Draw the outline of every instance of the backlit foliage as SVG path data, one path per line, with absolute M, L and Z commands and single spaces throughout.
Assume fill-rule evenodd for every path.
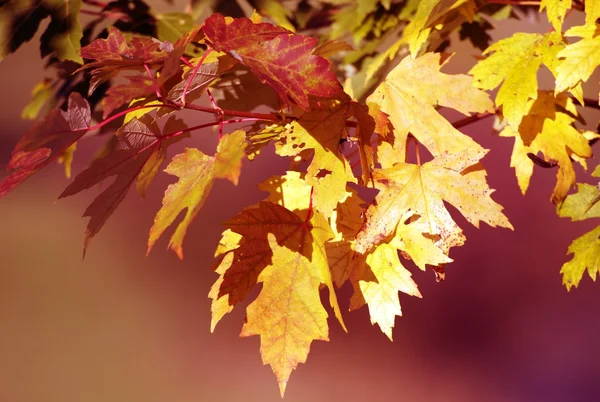
M 336 291 L 349 282 L 354 292 L 349 303 L 351 311 L 367 304 L 371 320 L 391 340 L 396 316 L 402 315 L 399 293 L 421 298 L 406 261 L 443 279 L 445 265 L 453 262 L 449 252 L 467 240 L 455 217 L 460 213 L 469 224 L 513 229 L 486 180 L 485 155 L 489 152 L 460 128 L 482 118 L 495 117 L 500 136 L 515 142 L 510 162 L 523 195 L 528 189 L 534 165 L 556 170 L 556 185 L 550 197 L 560 216 L 578 220 L 600 217 L 600 190 L 576 177 L 575 162 L 585 169 L 598 133 L 584 129 L 578 106 L 598 107 L 598 101 L 586 97 L 583 86 L 600 64 L 600 0 L 483 1 L 477 0 L 194 1 L 183 12 L 157 13 L 141 0 L 92 1 L 12 0 L 0 6 L 0 57 L 4 58 L 31 39 L 45 17 L 51 18 L 41 37 L 40 50 L 57 77 L 39 82 L 22 117 L 38 120 L 16 145 L 0 188 L 2 197 L 49 163 L 62 162 L 68 178 L 78 142 L 84 135 L 110 134 L 110 140 L 59 196 L 64 198 L 94 187 L 100 192 L 83 214 L 89 219 L 85 233 L 84 252 L 133 186 L 142 198 L 161 171 L 177 179 L 167 188 L 149 233 L 148 252 L 172 225 L 169 247 L 182 259 L 187 229 L 201 219 L 201 210 L 216 180 L 225 178 L 237 186 L 245 169 L 270 145 L 277 156 L 290 159 L 289 170 L 258 185 L 267 196 L 228 219 L 215 255 L 216 280 L 210 291 L 212 315 L 211 330 L 260 284 L 261 290 L 248 306 L 241 336 L 260 335 L 262 361 L 272 367 L 283 395 L 292 370 L 306 361 L 312 340 L 328 340 L 331 320 L 346 330 Z M 567 251 L 574 256 L 560 269 L 567 289 L 578 285 L 585 271 L 595 280 L 600 262 L 600 226 L 574 241 Z M 533 12 L 548 20 L 547 33 L 516 33 L 493 42 L 490 34 L 498 20 L 522 17 Z M 452 55 L 444 52 L 450 41 L 469 40 L 479 59 L 470 71 L 451 75 L 443 70 Z M 215 151 L 207 153 L 185 145 L 186 140 L 200 132 L 219 136 Z M 213 115 L 214 121 L 191 127 L 183 118 L 182 111 Z M 547 69 L 555 80 L 555 88 L 538 88 L 538 71 Z M 249 92 L 226 104 L 222 101 L 233 91 Z M 460 112 L 465 118 L 449 120 L 443 108 Z M 584 25 L 568 24 L 571 13 Z M 329 300 L 324 307 L 321 297 L 325 287 Z M 336 317 L 328 321 L 328 308 Z M 256 100 L 265 94 L 271 101 Z

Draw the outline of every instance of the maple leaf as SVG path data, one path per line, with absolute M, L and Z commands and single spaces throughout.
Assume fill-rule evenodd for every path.
M 203 64 L 199 67 L 190 84 L 186 96 L 186 102 L 190 103 L 204 94 L 206 89 L 211 83 L 225 72 L 232 68 L 238 62 L 228 55 L 222 54 L 214 54 L 213 51 L 205 60 Z M 181 81 L 172 88 L 169 92 L 167 98 L 175 102 L 181 102 L 187 84 L 192 70 L 190 69 L 185 72 Z
M 599 185 L 594 186 L 583 183 L 577 183 L 578 192 L 574 194 L 569 194 L 561 203 L 557 205 L 557 214 L 561 217 L 570 217 L 573 222 L 595 217 L 600 217 L 600 205 L 598 202 L 600 199 L 600 194 Z M 592 176 L 596 177 L 600 177 L 600 165 L 598 165 L 592 173 Z
M 109 31 L 109 36 L 105 39 L 98 39 L 81 49 L 81 56 L 85 59 L 93 60 L 93 62 L 87 63 L 76 71 L 91 70 L 92 79 L 90 83 L 89 94 L 93 93 L 96 88 L 102 83 L 116 76 L 119 72 L 129 70 L 140 71 L 144 71 L 144 64 L 148 66 L 165 62 L 168 58 L 169 54 L 159 41 L 148 38 L 138 37 L 133 37 L 128 44 L 125 37 L 117 28 L 111 27 Z
M 372 324 L 377 323 L 383 332 L 392 341 L 392 330 L 394 326 L 395 316 L 401 316 L 402 312 L 398 296 L 399 291 L 413 296 L 422 297 L 408 270 L 402 266 L 398 257 L 397 249 L 390 245 L 385 243 L 378 246 L 370 253 L 366 257 L 363 263 L 353 272 L 352 281 L 356 292 L 360 292 L 360 296 L 355 294 L 351 299 L 350 310 L 354 310 L 362 306 L 365 302 L 368 306 Z
M 40 48 L 42 58 L 51 54 L 62 61 L 68 60 L 78 63 L 83 63 L 79 55 L 80 41 L 83 35 L 78 19 L 82 3 L 81 0 L 35 0 L 30 2 L 16 1 L 5 1 L 0 8 L 0 61 L 7 55 L 15 51 L 25 42 L 29 41 L 36 33 L 42 20 L 51 16 L 51 20 L 40 39 Z
M 130 81 L 126 84 L 116 85 L 109 88 L 103 101 L 103 118 L 105 119 L 116 109 L 133 99 L 143 97 L 155 92 L 158 88 L 155 80 L 146 76 L 130 76 L 126 78 Z
M 399 163 L 404 161 L 403 150 L 409 132 L 435 156 L 443 155 L 447 153 L 458 153 L 470 148 L 477 155 L 483 149 L 474 141 L 454 128 L 434 107 L 439 105 L 453 108 L 464 114 L 489 112 L 493 111 L 493 104 L 485 92 L 473 88 L 471 77 L 464 75 L 449 75 L 439 72 L 441 61 L 440 54 L 428 53 L 416 59 L 405 57 L 400 64 L 392 70 L 367 101 L 378 104 L 381 111 L 387 114 L 394 128 L 395 143 L 399 150 Z
M 456 154 L 443 158 L 439 157 L 420 166 L 415 164 L 399 163 L 388 169 L 378 169 L 373 172 L 375 187 L 381 191 L 375 198 L 376 202 L 367 209 L 366 222 L 356 238 L 355 250 L 361 253 L 367 252 L 393 234 L 400 222 L 406 220 L 408 211 L 415 215 L 419 215 L 423 226 L 422 233 L 439 236 L 440 240 L 437 246 L 446 252 L 449 248 L 464 243 L 464 236 L 444 205 L 444 201 L 454 206 L 469 222 L 478 227 L 481 220 L 493 227 L 498 226 L 513 229 L 508 220 L 501 212 L 502 208 L 490 198 L 491 191 L 485 180 L 485 171 L 479 166 L 473 166 L 483 155 L 485 151 L 476 154 L 466 151 L 462 154 Z
M 569 30 L 575 35 L 567 33 L 567 36 L 577 36 L 584 35 L 588 36 L 577 42 L 568 45 L 555 56 L 559 59 L 556 69 L 556 82 L 555 93 L 557 94 L 566 90 L 573 90 L 579 84 L 588 80 L 600 63 L 600 58 L 598 55 L 600 51 L 600 36 L 595 36 L 596 26 L 595 21 L 593 26 L 587 26 L 593 28 L 589 35 L 585 32 L 580 34 L 573 29 Z M 578 97 L 581 103 L 581 97 Z M 586 26 L 580 28 L 586 28 Z
M 183 259 L 183 250 L 182 245 L 187 229 L 203 205 L 209 193 L 215 178 L 226 178 L 237 186 L 245 145 L 245 132 L 238 130 L 222 137 L 217 148 L 216 156 L 209 156 L 194 148 L 186 148 L 184 153 L 175 156 L 167 167 L 166 172 L 179 178 L 178 182 L 170 185 L 165 192 L 162 206 L 156 216 L 150 232 L 148 243 L 148 253 L 167 227 L 169 227 L 181 212 L 187 208 L 186 215 L 177 227 L 169 242 L 169 246 L 179 257 Z
M 346 183 L 351 182 L 356 183 L 351 167 L 340 151 L 339 145 L 341 139 L 347 137 L 347 130 L 345 124 L 349 111 L 348 103 L 330 102 L 330 108 L 303 114 L 299 119 L 288 124 L 276 144 L 276 153 L 282 156 L 295 156 L 308 149 L 314 149 L 314 156 L 307 170 L 306 180 L 309 185 L 314 186 L 313 202 L 316 209 L 329 217 L 339 202 L 343 202 L 349 194 L 346 190 Z
M 44 120 L 33 126 L 31 130 L 26 133 L 17 144 L 7 168 L 15 170 L 0 183 L 0 197 L 8 193 L 18 185 L 38 171 L 60 156 L 88 131 L 91 118 L 91 113 L 88 102 L 74 91 L 69 97 L 66 111 L 56 108 L 51 110 Z
M 26 119 L 35 120 L 46 105 L 52 99 L 54 86 L 51 80 L 46 78 L 36 84 L 32 91 L 31 99 L 27 105 L 23 109 L 21 113 L 21 118 Z
M 292 171 L 288 171 L 284 176 L 273 176 L 267 179 L 258 185 L 258 188 L 270 194 L 264 200 L 280 205 L 291 211 L 297 211 L 306 210 L 310 204 L 311 187 L 302 176 L 300 172 Z
M 468 39 L 473 46 L 483 51 L 487 48 L 492 40 L 492 38 L 488 32 L 495 27 L 483 18 L 479 18 L 472 22 L 466 22 L 461 25 L 459 33 L 459 38 L 462 40 Z
M 406 219 L 401 219 L 396 229 L 394 237 L 389 244 L 402 251 L 405 257 L 409 257 L 421 270 L 425 270 L 427 264 L 433 266 L 440 266 L 444 264 L 454 261 L 446 255 L 443 250 L 436 245 L 439 236 L 424 236 L 423 233 L 427 232 L 426 221 L 419 219 L 410 223 L 405 223 Z M 407 218 L 411 213 L 405 215 Z
M 162 163 L 162 158 L 152 157 L 156 153 L 162 153 L 169 140 L 169 136 L 163 136 L 158 127 L 148 116 L 143 116 L 140 120 L 134 119 L 119 129 L 116 135 L 129 146 L 125 149 L 117 149 L 96 160 L 86 169 L 77 175 L 73 181 L 61 194 L 59 198 L 70 196 L 92 187 L 112 176 L 116 176 L 115 180 L 99 194 L 84 212 L 84 217 L 90 217 L 85 233 L 83 250 L 84 256 L 91 240 L 100 230 L 125 197 L 130 187 L 136 179 L 145 169 L 154 170 L 154 165 Z M 151 178 L 145 177 L 144 192 L 148 182 Z
M 361 176 L 363 185 L 367 185 L 369 181 L 371 171 L 374 167 L 374 152 L 371 142 L 371 138 L 377 127 L 377 124 L 375 120 L 371 115 L 372 111 L 369 108 L 352 101 L 350 111 L 350 116 L 355 118 L 357 122 L 357 127 L 355 133 L 356 138 L 359 140 L 359 152 L 361 164 Z
M 562 26 L 567 10 L 571 9 L 572 0 L 542 0 L 540 4 L 540 12 L 546 9 L 547 11 L 548 20 L 550 21 L 554 29 L 558 32 L 562 32 Z
M 250 19 L 244 18 L 234 19 L 229 25 L 221 14 L 214 14 L 205 21 L 203 31 L 215 50 L 226 52 L 246 66 L 262 81 L 271 86 L 287 104 L 296 104 L 306 110 L 309 110 L 309 96 L 324 97 L 332 97 L 342 92 L 342 88 L 336 77 L 329 69 L 329 62 L 324 58 L 315 55 L 311 53 L 317 43 L 317 39 L 300 35 L 296 35 L 282 28 L 266 23 L 254 24 Z
M 572 286 L 578 286 L 586 269 L 590 277 L 595 281 L 597 276 L 600 265 L 600 226 L 574 240 L 568 248 L 568 254 L 573 254 L 573 258 L 562 266 L 560 273 L 563 274 L 563 283 L 569 291 Z
M 167 41 L 174 43 L 194 28 L 194 19 L 190 14 L 183 12 L 169 12 L 165 13 L 156 14 L 156 29 L 157 38 L 162 41 Z
M 417 55 L 423 45 L 427 40 L 434 25 L 450 11 L 465 5 L 474 9 L 474 2 L 467 0 L 423 0 L 418 2 L 418 7 L 414 16 L 409 24 L 403 32 L 403 42 L 408 43 L 410 52 L 413 57 Z
M 567 96 L 563 94 L 554 97 L 551 91 L 540 91 L 535 100 L 528 100 L 525 114 L 517 131 L 509 125 L 499 135 L 506 137 L 515 137 L 515 143 L 511 159 L 511 165 L 515 170 L 521 192 L 525 195 L 533 170 L 534 162 L 528 157 L 529 153 L 536 155 L 541 151 L 546 161 L 554 160 L 558 163 L 557 182 L 550 199 L 554 203 L 560 202 L 575 183 L 576 176 L 571 159 L 573 155 L 583 158 L 588 158 L 592 156 L 592 151 L 585 136 L 572 126 L 579 114 L 572 100 Z
M 315 340 L 328 340 L 327 313 L 321 303 L 319 292 L 320 284 L 325 284 L 329 289 L 329 301 L 344 329 L 327 262 L 324 244 L 332 235 L 327 222 L 319 213 L 315 213 L 309 222 L 304 222 L 298 231 L 301 236 L 295 248 L 291 249 L 285 245 L 280 245 L 276 236 L 271 233 L 267 234 L 268 243 L 272 253 L 272 263 L 263 269 L 257 278 L 263 285 L 260 295 L 247 307 L 247 319 L 242 329 L 241 336 L 261 335 L 261 353 L 264 364 L 270 364 L 278 380 L 281 393 L 283 395 L 291 372 L 298 364 L 306 361 L 311 342 Z
M 556 75 L 558 61 L 557 54 L 565 47 L 565 43 L 560 32 L 551 32 L 546 34 L 517 33 L 510 37 L 497 42 L 484 51 L 484 55 L 492 54 L 479 62 L 468 72 L 474 76 L 474 85 L 479 88 L 489 90 L 494 89 L 502 83 L 495 100 L 497 106 L 502 106 L 502 113 L 511 127 L 518 127 L 523 117 L 527 112 L 528 100 L 535 100 L 538 94 L 537 73 L 541 65 L 545 65 Z
M 225 315 L 233 310 L 234 305 L 229 304 L 229 299 L 228 295 L 219 296 L 220 290 L 224 277 L 225 272 L 230 268 L 233 261 L 234 254 L 230 252 L 239 246 L 242 236 L 228 229 L 222 233 L 222 236 L 214 256 L 219 257 L 224 256 L 215 270 L 219 277 L 212 286 L 209 292 L 208 297 L 212 299 L 211 306 L 211 332 L 214 332 L 215 328 L 218 323 Z

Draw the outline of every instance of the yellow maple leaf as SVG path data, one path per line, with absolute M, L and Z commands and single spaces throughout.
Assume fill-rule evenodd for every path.
M 339 146 L 341 139 L 347 137 L 346 121 L 349 111 L 349 105 L 345 103 L 333 102 L 330 109 L 321 110 L 305 113 L 297 120 L 287 125 L 276 146 L 276 152 L 282 156 L 295 156 L 307 149 L 314 149 L 314 156 L 308 168 L 305 179 L 308 184 L 314 187 L 313 200 L 315 208 L 329 218 L 339 202 L 343 202 L 350 194 L 346 190 L 347 182 L 356 183 L 357 181 L 348 162 L 341 153 Z
M 419 219 L 413 222 L 406 223 L 406 219 L 401 219 L 396 229 L 395 235 L 390 244 L 408 255 L 420 269 L 425 270 L 426 265 L 438 266 L 454 261 L 446 255 L 443 250 L 435 245 L 439 239 L 435 236 L 424 237 L 423 233 L 428 229 L 423 220 Z
M 540 12 L 546 9 L 548 19 L 556 31 L 561 32 L 562 30 L 562 26 L 567 10 L 571 8 L 572 0 L 542 0 L 540 4 Z
M 600 19 L 600 0 L 585 0 L 586 25 L 595 25 L 599 17 Z
M 245 131 L 238 130 L 221 138 L 215 157 L 208 156 L 196 149 L 186 148 L 183 154 L 175 156 L 165 170 L 168 173 L 179 177 L 178 182 L 171 185 L 166 189 L 162 207 L 157 214 L 150 232 L 148 243 L 148 253 L 162 234 L 173 222 L 183 210 L 187 209 L 186 214 L 177 227 L 170 240 L 169 246 L 179 257 L 183 259 L 183 251 L 182 244 L 187 229 L 203 205 L 209 193 L 215 178 L 226 178 L 236 185 L 240 173 L 245 144 Z
M 573 221 L 579 221 L 587 219 L 600 217 L 600 203 L 598 203 L 598 199 L 600 192 L 597 186 L 593 186 L 589 184 L 581 183 L 577 183 L 578 190 L 577 193 L 571 194 L 566 197 L 564 201 L 557 206 L 557 214 L 561 217 L 569 217 Z
M 556 71 L 557 61 L 556 54 L 566 46 L 560 32 L 551 32 L 544 35 L 535 33 L 517 33 L 510 37 L 497 42 L 484 51 L 483 55 L 492 54 L 485 59 L 481 60 L 470 71 L 474 78 L 474 83 L 476 87 L 487 90 L 494 89 L 502 83 L 495 100 L 497 106 L 502 106 L 502 113 L 511 127 L 518 127 L 523 117 L 527 112 L 528 101 L 536 98 L 538 93 L 537 72 L 542 64 L 546 65 L 552 72 Z
M 282 206 L 292 211 L 309 209 L 310 199 L 311 187 L 301 176 L 301 172 L 289 171 L 283 176 L 273 176 L 267 179 L 258 185 L 259 189 L 268 192 L 269 194 L 265 201 L 269 201 Z
M 327 313 L 320 300 L 319 287 L 324 283 L 329 289 L 330 303 L 342 325 L 341 316 L 334 290 L 325 252 L 325 242 L 333 236 L 326 220 L 318 212 L 313 215 L 310 226 L 305 224 L 297 251 L 279 244 L 274 234 L 268 233 L 268 243 L 272 253 L 272 262 L 260 274 L 257 281 L 263 284 L 259 297 L 247 307 L 247 318 L 240 336 L 261 335 L 261 353 L 264 364 L 270 364 L 277 378 L 282 397 L 285 391 L 290 374 L 296 368 L 297 364 L 305 362 L 313 340 L 328 340 Z
M 360 292 L 360 296 L 356 295 L 352 298 L 350 309 L 354 310 L 367 303 L 372 324 L 377 323 L 383 332 L 392 341 L 392 332 L 396 316 L 402 315 L 398 292 L 402 292 L 413 296 L 422 297 L 415 282 L 411 279 L 411 274 L 400 262 L 396 248 L 385 243 L 378 246 L 367 256 L 360 268 L 354 271 L 352 279 L 355 290 Z
M 573 258 L 563 265 L 560 272 L 563 274 L 563 283 L 569 291 L 573 285 L 577 287 L 583 276 L 586 269 L 590 277 L 595 281 L 597 276 L 600 265 L 600 225 L 591 231 L 574 240 L 568 249 L 568 254 L 573 254 Z
M 423 0 L 419 2 L 417 10 L 414 16 L 403 32 L 403 41 L 409 44 L 409 49 L 412 56 L 415 57 L 429 36 L 433 25 L 448 12 L 467 4 L 469 7 L 474 8 L 474 2 L 469 0 Z
M 578 31 L 573 33 L 578 36 L 583 35 L 587 36 L 577 42 L 568 45 L 556 55 L 559 64 L 556 68 L 556 82 L 555 93 L 559 93 L 566 90 L 570 90 L 583 82 L 587 81 L 600 63 L 600 36 L 594 37 L 596 29 L 595 22 L 591 31 L 587 33 Z
M 571 159 L 573 155 L 583 158 L 589 158 L 593 154 L 588 141 L 582 133 L 572 126 L 579 114 L 572 100 L 564 94 L 560 94 L 556 97 L 549 91 L 540 91 L 535 100 L 528 100 L 526 107 L 526 114 L 517 130 L 508 125 L 499 135 L 516 138 L 511 159 L 511 167 L 514 167 L 520 189 L 524 195 L 528 188 L 534 165 L 528 154 L 537 155 L 540 151 L 546 161 L 553 161 L 558 163 L 557 182 L 551 197 L 553 203 L 560 202 L 575 183 L 576 176 Z
M 499 226 L 513 229 L 507 218 L 501 213 L 502 207 L 494 202 L 490 196 L 493 191 L 488 186 L 485 180 L 485 172 L 481 166 L 476 164 L 484 152 L 473 154 L 468 150 L 460 154 L 453 154 L 445 158 L 438 157 L 422 165 L 403 163 L 396 164 L 392 168 L 375 170 L 373 176 L 376 188 L 381 190 L 366 213 L 366 222 L 356 239 L 355 250 L 361 253 L 367 252 L 390 236 L 394 234 L 399 222 L 405 220 L 407 212 L 419 215 L 423 226 L 422 233 L 439 236 L 438 247 L 445 251 L 451 247 L 463 244 L 464 238 L 462 231 L 454 221 L 444 205 L 444 201 L 454 206 L 469 222 L 478 227 L 480 221 L 487 222 L 491 227 Z
M 489 112 L 493 111 L 493 104 L 486 93 L 473 87 L 472 78 L 466 75 L 449 75 L 440 72 L 441 62 L 440 54 L 428 53 L 416 59 L 407 57 L 396 67 L 392 70 L 367 101 L 378 104 L 383 112 L 389 115 L 389 119 L 394 128 L 395 142 L 398 152 L 399 162 L 404 162 L 404 148 L 409 132 L 435 156 L 451 153 L 459 153 L 468 149 L 477 155 L 484 149 L 472 139 L 456 129 L 434 107 L 441 106 L 452 108 L 464 114 Z

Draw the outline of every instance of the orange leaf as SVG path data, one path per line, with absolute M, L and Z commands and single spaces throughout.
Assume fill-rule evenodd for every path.
M 224 135 L 218 146 L 215 157 L 208 156 L 196 149 L 187 148 L 183 153 L 175 156 L 165 171 L 180 178 L 177 183 L 169 185 L 163 199 L 163 205 L 157 214 L 150 232 L 148 243 L 148 253 L 162 234 L 173 222 L 183 209 L 187 209 L 185 216 L 178 226 L 170 241 L 169 246 L 179 257 L 183 259 L 183 250 L 182 245 L 187 229 L 203 205 L 209 193 L 215 178 L 226 178 L 236 185 L 240 172 L 242 159 L 244 155 L 245 142 L 245 132 L 238 130 L 231 134 Z

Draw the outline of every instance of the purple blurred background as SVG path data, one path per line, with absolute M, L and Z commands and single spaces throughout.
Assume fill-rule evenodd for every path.
M 57 202 L 56 197 L 67 184 L 60 165 L 52 165 L 0 201 L 0 402 L 49 402 L 280 401 L 278 388 L 270 368 L 261 364 L 258 337 L 238 339 L 245 311 L 240 305 L 209 334 L 210 304 L 207 294 L 216 277 L 211 269 L 222 222 L 264 196 L 255 185 L 271 175 L 283 173 L 287 162 L 274 158 L 271 147 L 254 162 L 245 161 L 239 187 L 219 181 L 186 237 L 184 262 L 165 250 L 169 232 L 145 258 L 147 235 L 167 184 L 174 180 L 162 173 L 144 201 L 132 192 L 90 246 L 85 262 L 80 257 L 85 220 L 79 218 L 98 190 Z M 495 200 L 503 206 L 516 231 L 473 227 L 454 213 L 467 235 L 467 245 L 452 251 L 445 282 L 436 283 L 432 272 L 413 271 L 424 299 L 400 296 L 405 317 L 397 318 L 393 344 L 369 321 L 367 308 L 345 315 L 348 334 L 331 318 L 331 342 L 314 342 L 307 362 L 292 373 L 285 401 L 569 401 L 600 401 L 599 377 L 600 369 L 600 287 L 585 276 L 579 288 L 568 293 L 561 284 L 560 267 L 567 259 L 566 250 L 571 241 L 598 222 L 573 222 L 557 218 L 549 199 L 555 180 L 555 170 L 535 169 L 528 195 L 521 196 L 509 161 L 513 141 L 493 135 L 489 118 L 464 129 L 491 152 L 484 158 Z M 0 167 L 4 167 L 18 138 L 31 124 L 18 118 L 33 86 L 43 75 L 35 42 L 0 63 L 0 90 L 3 95 Z M 464 43 L 451 48 L 464 54 L 451 62 L 446 72 L 465 72 L 475 61 L 466 55 L 478 53 Z M 75 156 L 75 173 L 81 170 L 97 142 L 89 140 L 82 143 Z M 527 25 L 511 22 L 495 38 L 517 31 L 548 31 L 548 24 Z M 214 149 L 215 135 L 198 133 L 183 145 Z M 345 287 L 337 294 L 345 311 L 351 289 Z M 585 112 L 591 128 L 600 116 Z

